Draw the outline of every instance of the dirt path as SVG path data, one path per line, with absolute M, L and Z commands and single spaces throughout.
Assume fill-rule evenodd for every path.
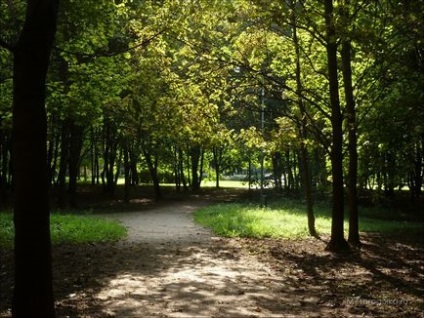
M 281 281 L 273 271 L 259 262 L 253 257 L 240 253 L 241 247 L 234 243 L 229 245 L 225 240 L 214 237 L 210 231 L 194 223 L 192 213 L 207 203 L 202 201 L 195 202 L 179 202 L 171 206 L 135 213 L 124 213 L 108 215 L 106 217 L 120 220 L 128 229 L 128 238 L 121 243 L 124 248 L 132 247 L 135 253 L 141 253 L 138 258 L 130 257 L 123 260 L 131 263 L 126 266 L 136 269 L 123 272 L 115 276 L 94 296 L 99 302 L 100 316 L 108 315 L 112 317 L 237 317 L 281 317 L 282 313 L 275 312 L 276 305 L 272 305 L 272 311 L 259 306 L 256 300 L 261 299 L 271 302 L 281 289 Z
M 146 211 L 138 212 L 119 213 L 103 215 L 103 217 L 114 219 L 120 221 L 128 229 L 128 235 L 126 243 L 163 244 L 177 245 L 183 243 L 192 244 L 210 241 L 212 235 L 210 231 L 198 225 L 193 222 L 193 212 L 198 209 L 208 204 L 206 201 L 186 201 L 180 202 L 176 201 L 172 205 L 157 207 Z

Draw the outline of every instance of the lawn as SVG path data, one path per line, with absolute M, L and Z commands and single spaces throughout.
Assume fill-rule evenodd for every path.
M 87 215 L 77 215 L 53 213 L 51 216 L 51 236 L 53 244 L 70 243 L 91 243 L 111 241 L 117 240 L 126 236 L 126 230 L 124 226 L 116 222 Z M 0 247 L 11 247 L 13 243 L 14 232 L 13 228 L 12 215 L 11 213 L 0 213 Z
M 280 200 L 267 207 L 263 208 L 255 204 L 243 203 L 232 203 L 220 204 L 206 207 L 200 210 L 195 213 L 195 220 L 200 224 L 209 227 L 218 235 L 227 237 L 268 238 L 304 238 L 308 236 L 306 212 L 305 206 L 298 201 L 290 200 Z M 360 209 L 360 231 L 365 232 L 388 233 L 403 233 L 407 232 L 412 235 L 423 235 L 423 223 L 402 220 L 397 215 L 391 215 L 390 211 L 385 211 L 375 209 Z M 326 235 L 330 233 L 331 225 L 330 207 L 324 204 L 320 204 L 315 207 L 316 227 L 318 233 Z M 345 223 L 345 229 L 349 229 L 347 220 Z

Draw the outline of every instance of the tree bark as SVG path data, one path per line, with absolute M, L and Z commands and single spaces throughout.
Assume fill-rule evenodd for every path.
M 300 49 L 297 34 L 297 21 L 295 3 L 292 3 L 292 9 L 293 13 L 292 17 L 293 41 L 295 46 L 296 60 L 296 89 L 297 101 L 301 115 L 299 127 L 301 141 L 300 150 L 300 159 L 302 170 L 303 189 L 307 207 L 307 214 L 309 234 L 314 237 L 319 237 L 315 227 L 315 218 L 313 208 L 313 203 L 311 179 L 311 175 L 308 150 L 305 143 L 307 139 L 307 111 L 302 96 L 303 87 L 301 78 Z
M 143 151 L 149 171 L 150 172 L 153 183 L 154 192 L 155 200 L 159 201 L 162 197 L 162 192 L 160 186 L 160 182 L 158 174 L 158 160 L 157 156 L 153 156 L 149 153 L 147 151 L 143 150 Z
M 124 177 L 125 181 L 124 190 L 124 201 L 125 203 L 129 203 L 130 199 L 129 193 L 130 183 L 131 182 L 130 177 L 130 172 L 131 168 L 129 158 L 129 153 L 128 140 L 124 140 L 123 150 L 124 154 Z
M 334 21 L 334 9 L 332 0 L 325 0 L 325 16 L 327 41 L 326 45 L 328 64 L 329 87 L 331 111 L 332 138 L 331 161 L 332 185 L 332 217 L 331 236 L 330 241 L 327 246 L 328 250 L 336 252 L 342 251 L 348 249 L 348 244 L 344 237 L 344 195 L 343 172 L 343 155 L 342 151 L 343 141 L 343 128 L 342 126 L 343 120 L 340 107 L 338 78 L 337 51 L 336 35 Z
M 57 187 L 58 205 L 61 209 L 66 207 L 66 178 L 68 170 L 69 152 L 70 137 L 69 128 L 69 120 L 64 120 L 62 124 L 60 152 L 60 160 L 58 178 L 57 183 Z
M 69 170 L 69 183 L 70 207 L 77 207 L 77 181 L 80 165 L 81 152 L 83 143 L 84 132 L 84 128 L 73 121 L 71 125 L 70 135 Z
M 346 106 L 346 110 L 348 129 L 348 152 L 349 156 L 348 177 L 347 183 L 348 187 L 348 199 L 349 221 L 349 225 L 348 242 L 355 245 L 360 245 L 358 211 L 357 188 L 358 155 L 357 150 L 357 136 L 356 109 L 353 92 L 351 58 L 351 42 L 348 36 L 346 35 L 342 42 L 342 48 L 341 52 L 342 62 L 342 71 Z M 349 22 L 349 1 L 346 1 L 343 8 L 343 14 L 347 26 Z
M 56 28 L 58 1 L 50 0 L 27 0 L 26 20 L 19 39 L 13 50 L 14 57 L 13 98 L 13 163 L 15 195 L 14 214 L 15 238 L 15 284 L 12 308 L 13 317 L 55 317 L 52 281 L 52 272 L 49 210 L 47 152 L 47 125 L 45 105 L 45 84 Z
M 222 154 L 223 150 L 221 148 L 217 147 L 213 147 L 212 151 L 213 153 L 213 162 L 215 170 L 216 182 L 216 189 L 219 189 L 220 187 L 220 176 L 221 170 Z
M 200 190 L 202 167 L 202 152 L 200 146 L 196 146 L 191 148 L 190 152 L 191 158 L 192 186 L 192 190 L 194 191 L 198 191 Z M 200 166 L 200 174 L 199 171 L 199 164 Z

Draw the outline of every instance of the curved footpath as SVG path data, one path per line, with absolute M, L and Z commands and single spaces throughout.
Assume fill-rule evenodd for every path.
M 172 205 L 139 212 L 109 214 L 102 217 L 115 219 L 123 223 L 128 228 L 128 237 L 120 243 L 124 252 L 131 248 L 133 253 L 123 252 L 123 261 L 128 263 L 127 268 L 136 268 L 137 270 L 126 271 L 112 277 L 107 285 L 95 295 L 101 312 L 98 316 L 122 317 L 281 317 L 281 304 L 274 301 L 281 289 L 281 279 L 269 268 L 250 255 L 243 253 L 236 240 L 230 240 L 214 237 L 210 231 L 194 223 L 192 214 L 196 209 L 208 205 L 210 201 L 177 201 Z

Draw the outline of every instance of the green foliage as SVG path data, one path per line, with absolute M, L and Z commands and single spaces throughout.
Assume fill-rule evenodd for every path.
M 195 220 L 200 224 L 211 228 L 216 234 L 227 237 L 241 237 L 264 238 L 268 237 L 277 238 L 289 238 L 293 239 L 306 237 L 309 235 L 306 223 L 306 209 L 304 205 L 296 201 L 284 200 L 272 204 L 266 208 L 262 208 L 256 205 L 239 203 L 213 205 L 199 210 L 195 214 Z M 360 231 L 367 232 L 375 232 L 387 234 L 392 234 L 396 232 L 401 232 L 408 233 L 412 235 L 420 235 L 424 233 L 423 224 L 397 220 L 383 220 L 370 215 L 360 219 Z M 330 207 L 323 205 L 316 206 L 316 228 L 318 233 L 326 235 L 330 233 L 331 225 L 331 218 Z M 345 221 L 345 230 L 348 225 Z
M 47 93 L 48 132 L 55 170 L 60 166 L 62 147 L 66 142 L 66 122 L 72 122 L 84 128 L 81 164 L 89 171 L 96 156 L 106 149 L 105 126 L 113 127 L 113 155 L 118 159 L 124 147 L 130 147 L 137 166 L 146 167 L 142 153 L 154 157 L 160 170 L 174 172 L 177 165 L 176 152 L 183 150 L 184 167 L 189 160 L 189 148 L 200 147 L 205 153 L 207 169 L 220 165 L 221 173 L 259 165 L 258 153 L 264 151 L 266 168 L 271 166 L 271 154 L 289 152 L 295 161 L 301 141 L 306 145 L 311 155 L 314 182 L 322 186 L 329 177 L 328 158 L 332 129 L 330 124 L 325 29 L 322 3 L 290 1 L 239 0 L 235 1 L 135 0 L 92 0 L 82 1 L 64 0 L 61 4 L 56 43 L 48 78 Z M 381 188 L 408 184 L 414 174 L 417 184 L 422 173 L 424 79 L 422 52 L 422 31 L 423 11 L 418 1 L 399 4 L 391 0 L 376 3 L 359 0 L 347 2 L 335 1 L 336 41 L 350 40 L 352 47 L 352 75 L 358 122 L 359 183 L 361 188 L 377 186 Z M 0 47 L 0 134 L 8 137 L 0 142 L 3 181 L 10 162 L 8 134 L 11 126 L 12 78 L 12 53 Z M 0 40 L 13 45 L 23 20 L 25 2 L 8 1 L 0 4 Z M 299 123 L 306 120 L 307 137 L 301 140 Z M 298 170 L 295 162 L 285 161 L 283 170 Z M 342 14 L 345 5 L 350 5 L 351 19 L 346 19 Z M 300 63 L 301 88 L 297 88 L 297 58 Z M 303 100 L 305 112 L 299 110 L 298 98 Z M 261 125 L 262 105 L 265 116 L 263 132 Z M 294 28 L 296 32 L 299 52 L 294 44 Z M 344 100 L 344 92 L 340 84 L 340 100 Z M 99 162 L 102 167 L 106 160 L 100 158 Z M 344 138 L 349 129 L 345 123 Z M 117 159 L 112 170 L 117 171 Z M 88 136 L 89 127 L 95 132 Z
M 126 228 L 120 224 L 113 221 L 103 219 L 89 216 L 62 214 L 55 213 L 51 215 L 51 232 L 52 244 L 74 244 L 91 243 L 113 241 L 120 239 L 126 236 Z M 9 247 L 13 246 L 14 228 L 13 230 L 12 214 L 0 213 L 0 247 Z

